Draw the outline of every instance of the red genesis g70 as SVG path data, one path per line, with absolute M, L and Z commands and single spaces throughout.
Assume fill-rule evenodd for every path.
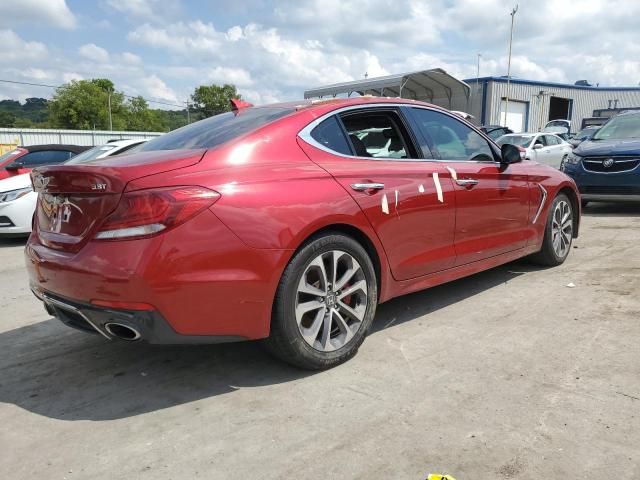
M 32 182 L 39 195 L 33 230 L 25 251 L 32 289 L 49 313 L 71 327 L 111 339 L 166 344 L 211 343 L 264 338 L 270 352 L 297 366 L 313 369 L 329 368 L 352 357 L 364 340 L 379 303 L 528 256 L 546 265 L 560 265 L 567 257 L 579 228 L 580 200 L 574 181 L 555 169 L 520 159 L 519 150 L 507 144 L 501 150 L 475 127 L 446 110 L 417 101 L 370 97 L 237 108 L 150 140 L 135 153 L 85 164 L 42 167 L 32 171 Z

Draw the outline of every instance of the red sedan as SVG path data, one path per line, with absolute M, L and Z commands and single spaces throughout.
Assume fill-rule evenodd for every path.
M 574 182 L 558 170 L 521 159 L 517 148 L 507 144 L 501 150 L 474 126 L 443 109 L 416 101 L 376 98 L 358 98 L 237 108 L 153 139 L 134 154 L 89 164 L 37 168 L 31 175 L 35 189 L 40 193 L 33 231 L 25 251 L 32 289 L 49 312 L 69 326 L 109 338 L 156 343 L 202 343 L 262 339 L 273 353 L 294 365 L 314 369 L 329 368 L 353 356 L 369 331 L 378 303 L 500 265 L 530 255 L 545 265 L 559 265 L 566 259 L 579 226 L 580 200 Z

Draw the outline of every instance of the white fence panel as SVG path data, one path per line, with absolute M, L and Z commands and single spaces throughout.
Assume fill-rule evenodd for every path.
M 25 146 L 47 144 L 67 144 L 87 146 L 92 146 L 104 144 L 111 140 L 115 140 L 145 138 L 152 138 L 163 134 L 163 132 L 151 132 L 80 130 L 40 129 L 0 128 L 0 144 Z

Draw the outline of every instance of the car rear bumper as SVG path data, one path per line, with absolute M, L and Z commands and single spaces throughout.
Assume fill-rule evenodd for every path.
M 50 293 L 33 289 L 34 295 L 43 302 L 47 312 L 61 321 L 68 326 L 87 333 L 100 335 L 109 340 L 139 341 L 154 344 L 183 344 L 222 343 L 246 340 L 245 336 L 181 335 L 175 331 L 158 311 L 142 311 L 104 308 L 63 298 Z M 126 330 L 116 328 L 123 326 Z
M 178 227 L 151 238 L 123 241 L 90 241 L 78 252 L 66 252 L 48 248 L 39 243 L 35 233 L 31 235 L 25 250 L 26 263 L 32 290 L 76 308 L 75 319 L 90 332 L 91 322 L 97 323 L 100 333 L 105 333 L 104 323 L 115 320 L 127 326 L 136 326 L 142 339 L 154 343 L 183 343 L 228 341 L 232 339 L 255 339 L 268 337 L 271 317 L 271 308 L 280 276 L 292 252 L 284 250 L 262 250 L 248 247 L 208 210 Z M 130 311 L 126 306 L 113 308 L 104 305 L 126 305 L 130 303 L 149 305 L 149 311 Z M 56 317 L 69 320 L 71 309 L 53 305 Z

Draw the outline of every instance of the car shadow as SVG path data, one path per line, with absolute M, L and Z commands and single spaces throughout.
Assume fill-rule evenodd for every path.
M 296 369 L 270 357 L 257 342 L 203 346 L 177 346 L 167 347 L 111 342 L 70 329 L 54 318 L 0 333 L 0 364 L 3 373 L 0 382 L 0 402 L 12 404 L 37 414 L 51 418 L 72 421 L 80 420 L 103 421 L 130 417 L 232 392 L 247 387 L 259 387 L 295 381 L 311 375 L 330 375 L 331 371 L 318 373 Z M 441 286 L 395 299 L 380 306 L 371 334 L 374 335 L 383 330 L 420 317 L 504 283 L 537 268 L 523 262 L 516 262 Z
M 587 206 L 583 208 L 582 213 L 583 216 L 592 217 L 640 217 L 640 202 L 609 203 L 597 202 L 590 202 Z
M 0 237 L 0 248 L 6 248 L 20 246 L 25 246 L 27 241 L 28 237 L 24 236 L 19 236 L 17 237 Z

